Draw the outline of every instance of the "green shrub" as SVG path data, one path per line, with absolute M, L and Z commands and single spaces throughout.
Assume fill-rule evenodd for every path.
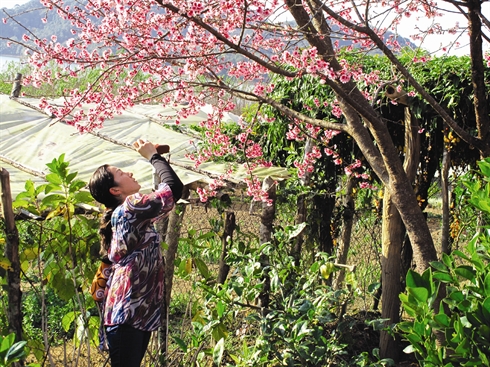
M 288 253 L 295 238 L 304 228 L 304 224 L 277 229 L 271 242 L 259 246 L 247 241 L 235 240 L 226 260 L 231 270 L 227 281 L 222 285 L 215 285 L 213 275 L 196 268 L 204 280 L 193 284 L 202 290 L 203 300 L 192 305 L 192 332 L 182 337 L 173 337 L 176 343 L 185 354 L 184 361 L 196 361 L 204 366 L 212 360 L 216 365 L 237 366 L 346 366 L 350 365 L 365 366 L 378 366 L 389 365 L 390 361 L 378 360 L 375 350 L 371 356 L 367 351 L 358 356 L 352 355 L 348 349 L 349 343 L 356 344 L 350 337 L 357 321 L 345 315 L 345 307 L 353 301 L 357 285 L 355 277 L 349 274 L 346 289 L 334 290 L 328 283 L 332 273 L 337 270 L 328 254 L 319 253 L 310 265 L 296 266 L 294 260 Z M 266 308 L 261 307 L 259 300 L 264 293 L 268 294 L 269 302 Z
M 432 262 L 431 267 L 421 275 L 411 271 L 407 274 L 407 292 L 400 295 L 405 312 L 413 319 L 399 324 L 398 328 L 411 345 L 404 351 L 414 353 L 423 366 L 490 366 L 490 235 L 489 227 L 481 227 L 479 231 L 467 245 L 465 251 L 455 250 L 450 254 L 443 254 L 441 261 Z M 464 184 L 470 192 L 470 203 L 485 214 L 490 215 L 490 157 L 479 163 L 483 179 L 486 183 L 483 188 L 480 180 L 465 181 Z M 436 304 L 437 295 L 445 288 L 445 295 L 440 303 Z
M 62 320 L 65 314 L 74 310 L 71 302 L 64 301 L 58 297 L 52 288 L 47 288 L 44 296 L 32 290 L 23 294 L 22 308 L 23 318 L 23 328 L 28 338 L 42 341 L 43 334 L 42 325 L 44 315 L 48 340 L 59 343 L 66 339 L 72 339 L 74 331 L 74 326 L 73 324 L 67 333 L 62 326 Z M 42 309 L 42 296 L 44 298 L 45 310 Z

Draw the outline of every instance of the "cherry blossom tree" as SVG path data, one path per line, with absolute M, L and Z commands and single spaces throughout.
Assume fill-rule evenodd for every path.
M 290 136 L 301 140 L 305 132 L 321 128 L 330 132 L 318 137 L 316 147 L 298 166 L 300 172 L 310 168 L 319 155 L 316 149 L 324 149 L 327 154 L 335 155 L 329 142 L 335 132 L 345 132 L 354 139 L 369 165 L 383 184 L 406 229 L 414 251 L 414 259 L 418 271 L 423 271 L 437 256 L 431 233 L 383 118 L 375 108 L 376 99 L 386 85 L 391 85 L 427 102 L 459 137 L 480 151 L 482 156 L 490 155 L 489 115 L 483 70 L 490 62 L 490 53 L 484 53 L 483 42 L 488 40 L 489 21 L 482 10 L 489 0 L 440 1 L 466 16 L 467 24 L 443 26 L 444 13 L 433 0 L 355 0 L 351 1 L 317 0 L 84 0 L 68 6 L 61 0 L 41 0 L 41 4 L 50 10 L 43 21 L 49 22 L 54 13 L 72 24 L 73 38 L 62 44 L 54 36 L 49 39 L 39 39 L 27 32 L 23 40 L 28 46 L 31 64 L 36 70 L 23 81 L 36 86 L 93 69 L 99 70 L 100 74 L 94 83 L 82 88 L 65 91 L 66 101 L 62 107 L 50 106 L 46 99 L 41 108 L 49 108 L 54 115 L 74 125 L 82 132 L 98 129 L 104 121 L 136 103 L 186 104 L 179 112 L 180 119 L 197 112 L 207 101 L 213 100 L 215 108 L 209 119 L 201 124 L 208 132 L 205 147 L 196 158 L 196 164 L 241 150 L 248 155 L 247 166 L 250 171 L 258 165 L 266 165 L 260 147 L 247 141 L 246 125 L 237 147 L 230 143 L 230 138 L 222 133 L 220 122 L 224 112 L 234 110 L 236 98 L 273 107 L 290 119 Z M 396 55 L 403 46 L 397 36 L 400 22 L 409 17 L 413 20 L 413 41 L 423 46 L 427 34 L 457 34 L 469 40 L 472 61 L 475 113 L 477 118 L 478 133 L 464 130 L 440 104 L 417 81 Z M 270 82 L 272 74 L 293 79 L 307 75 L 334 92 L 331 100 L 317 100 L 318 104 L 329 107 L 336 120 L 323 119 L 293 110 L 280 100 L 270 97 L 275 85 Z M 350 64 L 340 56 L 342 41 L 349 41 L 349 52 L 379 52 L 384 54 L 394 66 L 392 80 L 379 80 L 377 72 L 365 73 L 361 67 Z M 259 200 L 267 200 L 257 179 L 251 176 L 248 182 L 250 195 Z M 60 67 L 61 72 L 52 74 L 48 67 L 53 59 Z M 82 102 L 95 104 L 91 110 L 85 111 L 76 108 Z M 413 62 L 424 62 L 431 54 L 422 52 Z M 431 19 L 432 23 L 424 29 L 418 25 L 422 19 Z M 262 123 L 267 123 L 259 112 L 255 118 Z

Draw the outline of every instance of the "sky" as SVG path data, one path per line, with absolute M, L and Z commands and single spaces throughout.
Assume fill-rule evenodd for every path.
M 14 7 L 16 5 L 21 5 L 29 1 L 30 0 L 0 0 L 1 7 L 10 8 Z
M 428 37 L 424 43 L 423 47 L 440 55 L 442 51 L 437 52 L 440 48 L 446 46 L 448 42 L 448 35 L 442 36 L 434 36 L 436 35 Z M 413 31 L 414 19 L 407 18 L 404 21 L 399 29 L 400 34 L 404 37 L 408 37 Z M 464 18 L 460 15 L 447 13 L 444 17 L 444 22 L 449 26 L 454 25 L 456 21 L 460 21 L 462 25 L 465 24 Z M 461 55 L 469 54 L 469 46 L 465 43 L 466 39 L 461 41 L 461 46 L 459 49 L 451 48 L 451 54 L 460 56 Z M 0 0 L 0 6 L 3 7 L 11 8 L 17 5 L 24 4 L 30 0 Z M 490 15 L 490 2 L 483 2 L 482 14 Z M 421 24 L 423 26 L 427 26 L 430 24 L 421 20 L 416 20 L 417 24 Z M 488 43 L 484 46 L 484 50 L 488 50 L 490 46 Z M 439 6 L 447 8 L 448 5 L 441 5 Z M 443 4 L 443 2 L 439 0 L 438 3 Z

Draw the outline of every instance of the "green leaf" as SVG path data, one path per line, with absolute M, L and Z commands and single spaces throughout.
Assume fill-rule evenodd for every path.
M 175 336 L 172 336 L 172 338 L 174 341 L 184 353 L 187 353 L 187 345 L 184 340 L 181 339 Z
M 76 317 L 76 316 L 75 312 L 71 311 L 64 315 L 62 319 L 61 324 L 66 333 L 67 332 L 68 332 L 72 324 Z
M 74 196 L 75 200 L 79 203 L 92 203 L 94 200 L 90 192 L 86 191 L 78 191 Z
M 470 344 L 468 338 L 464 337 L 462 340 L 459 344 L 455 350 L 455 353 L 462 355 L 469 353 L 470 348 Z
M 457 290 L 450 292 L 449 295 L 450 299 L 454 300 L 458 302 L 464 301 L 465 297 L 462 292 L 463 291 Z
M 430 268 L 428 268 L 428 269 L 424 271 L 423 275 L 421 275 L 410 269 L 407 274 L 406 279 L 406 284 L 407 288 L 421 288 L 419 287 L 425 288 L 428 292 L 431 291 L 431 286 L 430 281 L 426 280 L 429 278 L 432 273 Z M 429 274 L 429 277 L 426 276 Z
M 203 277 L 205 279 L 209 279 L 210 275 L 209 271 L 207 266 L 202 259 L 198 258 L 193 258 L 194 262 L 199 272 Z
M 226 305 L 223 301 L 219 300 L 218 301 L 216 304 L 216 310 L 219 318 L 223 317 L 224 313 L 224 312 L 226 309 Z
M 212 328 L 212 332 L 211 333 L 214 340 L 218 340 L 226 338 L 228 332 L 224 324 L 220 322 L 219 322 Z
M 452 276 L 450 274 L 446 273 L 439 272 L 435 272 L 433 275 L 433 278 L 445 283 L 452 283 L 454 280 Z
M 25 352 L 24 347 L 27 343 L 26 341 L 18 341 L 20 342 L 16 342 L 11 348 L 10 347 L 4 359 L 8 362 L 14 362 L 19 360 L 25 356 Z
M 487 297 L 481 305 L 483 317 L 484 317 L 487 324 L 490 324 L 490 297 Z
M 413 345 L 415 345 L 422 342 L 422 339 L 420 335 L 414 333 L 410 333 L 410 334 L 404 336 L 409 340 L 409 342 Z
M 445 327 L 449 327 L 450 325 L 450 319 L 446 314 L 442 313 L 441 315 L 441 313 L 434 316 L 434 320 L 441 326 Z
M 412 295 L 418 302 L 423 303 L 427 302 L 427 301 L 429 297 L 429 293 L 427 289 L 422 287 L 407 287 L 407 290 L 411 296 Z
M 488 160 L 483 160 L 478 162 L 478 165 L 484 176 L 490 178 L 490 162 L 486 161 Z
M 55 185 L 62 185 L 62 181 L 58 174 L 52 173 L 51 173 L 46 175 L 46 180 L 50 183 L 51 183 Z
M 445 265 L 449 268 L 452 268 L 453 266 L 454 261 L 453 257 L 445 253 L 443 253 L 442 256 L 442 260 Z
M 472 267 L 465 265 L 461 265 L 454 269 L 455 273 L 460 276 L 474 283 L 475 281 L 476 272 L 475 271 Z
M 432 261 L 434 262 L 430 262 L 430 265 L 436 270 L 441 272 L 448 273 L 449 271 L 448 267 L 443 263 L 438 261 Z
M 48 206 L 52 206 L 50 205 L 56 206 L 59 202 L 63 202 L 65 199 L 66 198 L 62 195 L 58 194 L 52 194 L 43 198 L 42 203 L 43 205 Z
M 372 294 L 376 291 L 381 287 L 381 283 L 379 282 L 374 282 L 376 283 L 371 283 L 368 287 L 368 292 Z
M 488 272 L 485 277 L 484 280 L 484 287 L 485 295 L 486 295 L 490 296 L 490 272 Z
M 68 184 L 70 184 L 75 177 L 77 176 L 77 172 L 75 172 L 68 174 L 66 177 L 65 182 Z
M 224 338 L 221 338 L 216 344 L 214 348 L 213 349 L 213 359 L 214 365 L 219 366 L 221 365 L 221 361 L 223 356 L 224 350 Z
M 459 250 L 453 250 L 453 254 L 458 256 L 466 260 L 471 261 L 464 253 Z
M 14 343 L 15 339 L 15 334 L 13 333 L 11 333 L 6 336 L 2 338 L 1 334 L 0 337 L 0 342 L 1 340 L 0 347 L 0 355 L 6 353 Z

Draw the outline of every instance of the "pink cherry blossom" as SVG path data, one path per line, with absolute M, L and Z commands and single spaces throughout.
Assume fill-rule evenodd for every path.
M 359 12 L 368 3 L 357 0 L 354 7 L 350 2 L 323 1 L 321 15 L 335 31 L 335 38 L 329 39 L 327 33 L 309 34 L 307 30 L 271 20 L 285 12 L 291 14 L 296 10 L 277 0 L 213 0 L 209 1 L 159 0 L 96 0 L 74 7 L 67 6 L 63 0 L 39 0 L 46 9 L 42 21 L 46 23 L 51 15 L 69 23 L 73 37 L 61 44 L 56 35 L 43 39 L 25 35 L 21 39 L 29 48 L 29 59 L 33 72 L 23 82 L 36 87 L 55 83 L 66 75 L 75 78 L 87 71 L 97 71 L 98 78 L 92 84 L 66 91 L 64 103 L 51 106 L 47 100 L 41 100 L 41 107 L 85 133 L 103 127 L 104 121 L 139 103 L 153 103 L 177 109 L 173 118 L 177 126 L 210 102 L 214 108 L 199 126 L 206 132 L 198 150 L 187 155 L 197 165 L 225 157 L 237 157 L 236 165 L 243 165 L 250 177 L 244 180 L 249 194 L 256 200 L 270 202 L 253 173 L 254 168 L 269 165 L 259 144 L 250 139 L 253 129 L 243 120 L 238 123 L 240 130 L 235 137 L 226 136 L 223 126 L 226 113 L 236 110 L 236 97 L 257 105 L 267 105 L 280 109 L 288 126 L 285 138 L 302 143 L 309 137 L 318 141 L 312 152 L 293 163 L 300 176 L 312 171 L 322 152 L 348 174 L 367 180 L 359 161 L 343 162 L 331 140 L 342 131 L 349 132 L 344 122 L 347 118 L 345 98 L 352 97 L 365 108 L 369 108 L 373 100 L 374 91 L 383 84 L 379 71 L 366 72 L 361 64 L 350 63 L 342 56 L 340 38 L 352 42 L 348 49 L 354 52 L 367 53 L 379 46 L 376 37 L 394 54 L 403 47 L 394 36 L 384 38 L 388 31 L 396 31 L 401 19 L 409 17 L 415 24 L 418 18 L 434 20 L 428 28 L 413 37 L 422 43 L 425 34 L 445 34 L 459 32 L 460 26 L 455 24 L 445 30 L 436 20 L 442 16 L 433 1 L 373 1 L 377 5 L 385 8 L 390 22 L 383 24 L 376 9 L 368 7 Z M 275 76 L 292 81 L 305 76 L 320 88 L 337 88 L 336 97 L 325 97 L 322 93 L 294 104 L 305 107 L 306 113 L 294 111 L 275 94 Z M 271 123 L 276 119 L 259 110 L 250 125 Z M 218 182 L 198 191 L 202 199 L 209 198 L 219 187 Z M 315 15 L 306 2 L 298 2 L 295 6 L 307 15 Z M 312 117 L 322 110 L 332 113 L 320 122 Z M 431 56 L 421 54 L 413 59 L 413 63 L 426 63 Z M 328 47 L 316 47 L 314 42 L 305 43 L 305 34 L 317 40 Z M 53 60 L 60 68 L 59 73 L 50 73 L 49 66 Z M 93 107 L 85 111 L 78 108 L 81 103 L 90 103 Z M 394 71 L 401 87 L 406 82 Z M 490 67 L 490 55 L 487 51 L 484 58 Z M 362 32 L 366 24 L 371 24 L 370 32 Z M 418 93 L 411 89 L 409 97 Z

